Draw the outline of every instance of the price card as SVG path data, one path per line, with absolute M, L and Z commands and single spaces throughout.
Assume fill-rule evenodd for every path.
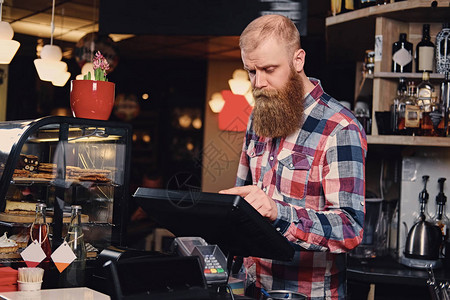
M 382 60 L 382 51 L 383 39 L 383 35 L 376 35 L 375 38 L 375 50 L 374 48 L 375 54 L 375 62 L 378 62 Z
M 60 273 L 64 271 L 76 258 L 76 256 L 73 251 L 67 243 L 65 240 L 53 253 L 51 256 L 51 258 L 55 264 L 57 268 Z
M 38 243 L 35 239 L 29 246 L 20 253 L 23 259 L 28 267 L 36 267 L 42 261 L 46 258 L 45 252 L 42 249 L 40 243 Z

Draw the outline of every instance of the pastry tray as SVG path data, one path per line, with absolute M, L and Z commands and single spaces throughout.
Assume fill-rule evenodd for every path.
M 35 214 L 11 214 L 3 212 L 1 213 L 0 214 L 0 221 L 6 222 L 19 223 L 33 223 L 35 219 Z M 84 223 L 88 223 L 89 221 L 89 216 L 82 213 L 81 218 L 81 222 Z M 70 223 L 70 214 L 66 215 L 63 218 L 63 223 Z M 46 215 L 46 220 L 48 223 L 52 223 L 52 216 L 50 215 Z

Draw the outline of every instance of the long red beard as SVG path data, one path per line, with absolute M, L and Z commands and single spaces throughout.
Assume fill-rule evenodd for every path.
M 255 132 L 258 136 L 274 138 L 281 137 L 286 137 L 299 129 L 303 121 L 304 108 L 303 104 L 304 90 L 300 76 L 293 70 L 292 71 L 289 80 L 283 88 L 278 90 L 253 89 L 253 94 L 255 101 L 255 105 L 253 111 L 253 127 Z

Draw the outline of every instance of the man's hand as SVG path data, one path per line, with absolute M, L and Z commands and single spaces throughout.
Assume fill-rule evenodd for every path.
M 255 185 L 246 185 L 248 186 L 235 187 L 228 189 L 219 191 L 219 193 L 228 194 L 238 195 L 242 197 L 250 204 L 263 216 L 269 218 L 270 221 L 275 221 L 277 217 L 277 207 L 275 201 L 265 194 L 260 188 Z

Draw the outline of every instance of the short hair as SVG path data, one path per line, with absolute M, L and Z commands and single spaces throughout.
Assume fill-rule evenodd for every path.
M 264 15 L 254 20 L 245 28 L 240 37 L 239 44 L 240 48 L 244 51 L 247 49 L 255 49 L 264 41 L 268 38 L 273 37 L 281 42 L 286 44 L 286 50 L 291 53 L 292 53 L 301 48 L 300 37 L 299 31 L 293 22 L 287 17 L 280 15 Z

